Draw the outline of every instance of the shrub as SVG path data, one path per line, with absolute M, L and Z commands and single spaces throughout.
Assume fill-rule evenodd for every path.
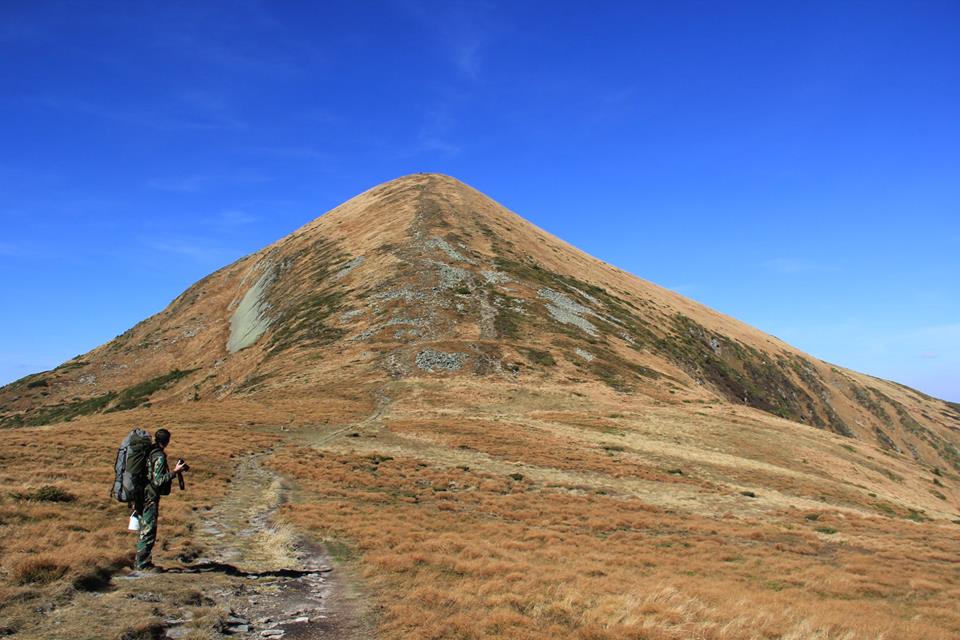
M 159 640 L 166 637 L 163 625 L 155 621 L 149 621 L 128 629 L 120 636 L 121 640 Z
M 533 349 L 534 348 L 523 348 L 519 350 L 527 357 L 530 362 L 543 366 L 556 366 L 556 361 L 549 351 Z
M 21 500 L 47 502 L 71 502 L 76 500 L 76 496 L 61 488 L 49 485 L 45 485 L 31 492 L 15 492 L 11 494 L 14 499 Z
M 910 520 L 917 522 L 923 522 L 929 520 L 929 518 L 925 516 L 923 512 L 919 510 L 911 508 L 908 513 L 905 517 Z
M 11 580 L 19 585 L 38 584 L 47 584 L 61 578 L 69 568 L 51 557 L 38 555 L 27 558 L 14 565 L 10 573 Z

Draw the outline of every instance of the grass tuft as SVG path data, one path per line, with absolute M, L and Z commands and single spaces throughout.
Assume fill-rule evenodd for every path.
M 11 581 L 20 585 L 43 585 L 51 583 L 63 577 L 70 568 L 51 555 L 37 555 L 25 559 L 15 564 L 10 572 Z
M 12 492 L 10 496 L 17 500 L 25 501 L 46 502 L 57 502 L 59 503 L 72 502 L 76 500 L 76 496 L 65 490 L 55 486 L 45 485 L 32 491 L 26 492 Z

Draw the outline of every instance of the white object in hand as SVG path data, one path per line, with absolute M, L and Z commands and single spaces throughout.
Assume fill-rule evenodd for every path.
M 129 520 L 128 527 L 128 531 L 139 531 L 140 527 L 140 518 L 136 513 L 132 513 Z

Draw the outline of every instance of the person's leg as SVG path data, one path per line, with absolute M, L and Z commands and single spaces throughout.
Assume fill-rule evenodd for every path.
M 141 515 L 139 539 L 137 545 L 137 551 L 135 569 L 141 569 L 152 566 L 152 551 L 156 541 L 158 509 L 158 502 L 150 502 L 145 505 Z

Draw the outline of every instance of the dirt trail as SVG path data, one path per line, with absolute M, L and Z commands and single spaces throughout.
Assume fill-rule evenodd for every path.
M 216 571 L 229 577 L 229 586 L 213 593 L 217 602 L 232 612 L 223 631 L 233 637 L 283 638 L 294 640 L 332 639 L 359 640 L 373 637 L 373 625 L 367 606 L 345 566 L 334 568 L 322 547 L 291 527 L 276 523 L 273 517 L 292 491 L 287 482 L 264 464 L 271 452 L 263 452 L 244 458 L 238 464 L 227 495 L 196 525 L 197 540 L 207 554 L 173 572 L 204 574 Z M 317 447 L 359 430 L 376 429 L 392 400 L 381 391 L 376 394 L 373 412 L 364 419 L 329 432 L 306 429 L 298 433 Z M 180 637 L 174 628 L 165 630 L 169 638 Z M 290 444 L 296 443 L 299 438 L 290 433 Z
M 341 571 L 333 569 L 322 549 L 283 525 L 274 524 L 273 517 L 289 491 L 283 480 L 262 464 L 267 453 L 244 458 L 238 465 L 227 496 L 198 524 L 198 540 L 210 554 L 184 566 L 183 573 L 222 572 L 234 578 L 228 587 L 216 594 L 219 601 L 234 612 L 225 631 L 236 637 L 267 637 L 310 640 L 315 638 L 352 640 L 371 637 L 371 631 L 365 621 L 360 600 Z M 176 637 L 178 633 L 167 630 L 168 637 Z

